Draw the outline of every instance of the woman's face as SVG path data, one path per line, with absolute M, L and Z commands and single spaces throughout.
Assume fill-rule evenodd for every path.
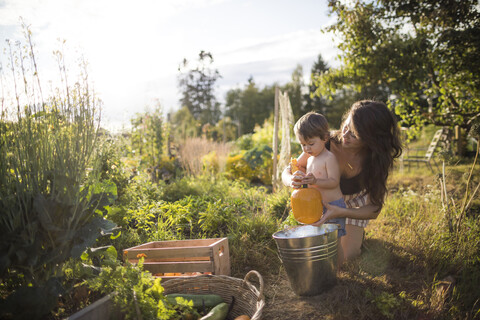
M 364 145 L 363 144 L 361 140 L 357 135 L 356 131 L 353 125 L 351 120 L 351 116 L 349 116 L 344 123 L 342 129 L 342 143 L 343 147 L 348 148 L 360 148 Z

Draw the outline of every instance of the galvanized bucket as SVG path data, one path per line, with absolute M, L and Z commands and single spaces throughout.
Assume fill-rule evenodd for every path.
M 297 295 L 304 296 L 308 296 L 317 295 L 328 290 L 336 284 L 338 235 L 338 225 L 334 224 L 325 224 L 319 227 L 309 225 L 304 225 L 281 231 L 274 233 L 273 237 L 276 241 L 280 256 L 287 273 L 292 289 Z

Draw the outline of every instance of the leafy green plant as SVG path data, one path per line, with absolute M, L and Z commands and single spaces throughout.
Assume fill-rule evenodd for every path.
M 112 182 L 116 185 L 119 197 L 123 194 L 129 182 L 129 176 L 124 163 L 121 159 L 121 152 L 120 148 L 124 146 L 121 142 L 120 144 L 118 137 L 110 137 L 106 136 L 98 142 L 101 148 L 96 148 L 96 153 L 94 166 L 96 167 L 96 171 L 98 175 L 97 179 L 101 181 L 108 180 Z
M 100 291 L 105 294 L 113 293 L 113 299 L 114 303 L 125 315 L 127 319 L 137 319 L 140 317 L 146 319 L 182 319 L 185 313 L 199 314 L 193 308 L 193 303 L 186 301 L 179 301 L 179 306 L 174 306 L 167 300 L 163 294 L 164 290 L 161 284 L 161 278 L 153 278 L 149 272 L 143 271 L 143 257 L 136 265 L 128 263 L 124 266 L 120 265 L 115 267 L 104 267 L 99 276 L 88 280 L 87 283 L 91 289 Z
M 387 292 L 382 292 L 375 296 L 367 290 L 367 295 L 376 306 L 382 315 L 389 319 L 393 319 L 396 314 L 398 309 L 400 308 L 402 303 L 401 298 Z
M 163 118 L 161 108 L 157 105 L 154 110 L 136 114 L 135 117 L 131 119 L 131 131 L 130 136 L 132 151 L 135 155 L 141 159 L 141 166 L 145 168 L 152 168 L 158 165 L 163 152 L 165 137 L 165 131 Z
M 200 195 L 202 192 L 198 185 L 193 184 L 191 178 L 181 178 L 163 188 L 163 193 L 160 198 L 166 201 L 174 202 L 179 200 L 187 196 L 193 196 Z
M 161 182 L 157 183 L 152 182 L 150 179 L 143 174 L 135 176 L 129 183 L 124 190 L 124 193 L 120 195 L 116 204 L 134 208 L 139 205 L 146 204 L 156 200 L 162 198 L 163 190 L 164 186 Z
M 262 144 L 254 147 L 248 150 L 243 150 L 233 153 L 228 157 L 226 165 L 226 174 L 232 179 L 237 179 L 252 182 L 260 182 L 266 185 L 271 184 L 273 166 L 272 153 L 271 147 L 265 144 Z
M 63 87 L 44 99 L 36 63 L 30 30 L 24 25 L 27 45 L 14 49 L 10 43 L 9 57 L 11 74 L 10 78 L 14 97 L 6 97 L 0 118 L 0 277 L 8 280 L 9 286 L 5 288 L 0 304 L 1 318 L 38 318 L 46 313 L 54 306 L 59 295 L 63 292 L 62 279 L 62 265 L 70 258 L 78 258 L 85 249 L 93 245 L 98 237 L 112 233 L 115 225 L 103 218 L 101 209 L 115 200 L 117 196 L 116 186 L 108 181 L 98 182 L 97 167 L 93 166 L 100 117 L 99 102 L 89 87 L 85 61 L 80 61 L 81 73 L 75 85 L 71 87 L 66 84 L 67 75 L 62 52 L 56 51 L 61 76 L 65 81 Z
M 236 211 L 235 204 L 226 202 L 222 200 L 219 200 L 208 204 L 207 209 L 199 214 L 200 217 L 199 220 L 200 227 L 205 234 L 209 237 L 215 237 L 224 236 L 229 233 L 229 228 L 234 220 Z M 241 218 L 241 215 L 238 215 L 238 218 Z

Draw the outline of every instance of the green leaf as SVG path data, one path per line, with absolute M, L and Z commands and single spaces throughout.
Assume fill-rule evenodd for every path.
M 71 255 L 74 259 L 80 257 L 87 248 L 92 247 L 95 243 L 97 238 L 105 234 L 109 234 L 116 226 L 116 224 L 101 217 L 95 217 L 94 219 L 85 225 L 76 232 L 75 237 L 75 243 L 72 247 L 71 251 Z

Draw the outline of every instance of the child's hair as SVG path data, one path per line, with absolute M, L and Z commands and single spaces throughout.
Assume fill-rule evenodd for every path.
M 294 127 L 294 131 L 297 136 L 301 136 L 305 139 L 310 139 L 316 137 L 320 137 L 323 141 L 330 137 L 328 123 L 325 117 L 321 114 L 314 112 L 308 112 L 299 119 L 296 123 Z

